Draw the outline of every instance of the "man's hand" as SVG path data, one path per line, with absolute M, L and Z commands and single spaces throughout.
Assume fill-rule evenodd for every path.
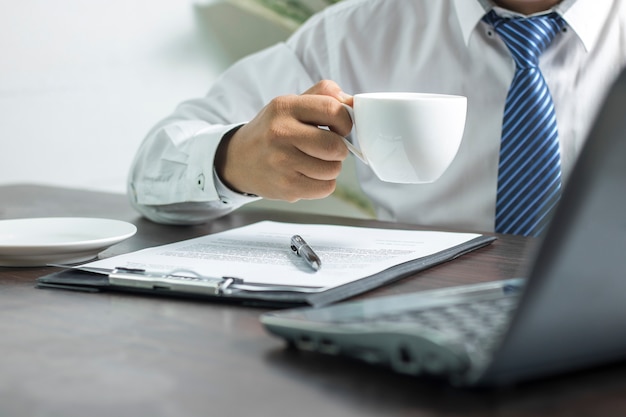
M 261 110 L 255 118 L 235 132 L 230 139 L 223 140 L 218 149 L 215 165 L 219 176 L 228 186 L 237 191 L 256 195 L 266 198 L 293 202 L 303 199 L 323 198 L 331 194 L 336 187 L 336 179 L 342 169 L 342 162 L 349 153 L 342 140 L 351 130 L 352 122 L 342 103 L 352 104 L 352 97 L 345 94 L 335 82 L 321 81 L 301 95 L 294 95 L 277 97 Z M 325 125 L 329 130 L 319 128 Z

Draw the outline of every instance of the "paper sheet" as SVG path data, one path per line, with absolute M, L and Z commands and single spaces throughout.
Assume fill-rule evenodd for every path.
M 264 221 L 250 225 L 192 239 L 142 250 L 85 264 L 83 267 L 112 269 L 116 267 L 138 268 L 158 272 L 167 272 L 179 269 L 192 270 L 201 275 L 216 277 L 228 276 L 242 278 L 245 282 L 330 288 L 380 272 L 392 266 L 438 252 L 476 238 L 479 234 L 385 229 L 328 225 L 283 223 L 270 221 Z M 290 250 L 290 238 L 295 234 L 301 235 L 322 259 L 322 268 L 315 273 L 303 259 Z

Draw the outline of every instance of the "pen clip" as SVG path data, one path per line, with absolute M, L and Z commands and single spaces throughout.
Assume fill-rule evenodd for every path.
M 303 247 L 308 246 L 308 245 L 301 236 L 297 235 L 295 235 L 291 237 L 291 246 L 290 246 L 292 251 L 299 256 L 303 256 L 300 250 Z
M 293 236 L 291 239 L 291 243 L 290 247 L 292 251 L 293 252 L 297 255 L 299 255 L 300 242 L 298 240 L 299 236 Z

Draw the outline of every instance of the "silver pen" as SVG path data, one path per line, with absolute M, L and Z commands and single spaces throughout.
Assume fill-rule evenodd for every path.
M 321 260 L 317 254 L 314 251 L 301 236 L 297 235 L 291 236 L 291 250 L 304 259 L 307 263 L 314 271 L 318 271 L 321 267 Z

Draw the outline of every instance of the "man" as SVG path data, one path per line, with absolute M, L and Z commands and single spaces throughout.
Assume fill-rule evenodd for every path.
M 356 162 L 361 189 L 371 198 L 380 219 L 480 231 L 494 231 L 495 224 L 500 142 L 503 131 L 503 111 L 516 69 L 510 50 L 485 16 L 492 10 L 500 17 L 517 18 L 553 12 L 564 19 L 564 24 L 539 59 L 539 66 L 552 96 L 558 128 L 561 176 L 566 179 L 608 88 L 626 62 L 626 3 L 621 1 L 571 0 L 402 0 L 344 0 L 310 19 L 287 41 L 246 58 L 221 75 L 205 98 L 185 102 L 151 131 L 138 152 L 129 177 L 129 193 L 132 204 L 147 217 L 157 222 L 183 224 L 206 222 L 259 198 L 293 201 L 326 197 L 333 192 L 343 161 L 349 153 L 341 139 L 351 131 L 351 121 L 341 103 L 351 104 L 351 94 L 376 91 L 410 91 L 454 94 L 468 96 L 468 114 L 463 141 L 455 160 L 443 176 L 433 183 L 413 185 L 385 183 L 377 179 L 367 166 Z M 316 126 L 330 126 L 328 131 Z

